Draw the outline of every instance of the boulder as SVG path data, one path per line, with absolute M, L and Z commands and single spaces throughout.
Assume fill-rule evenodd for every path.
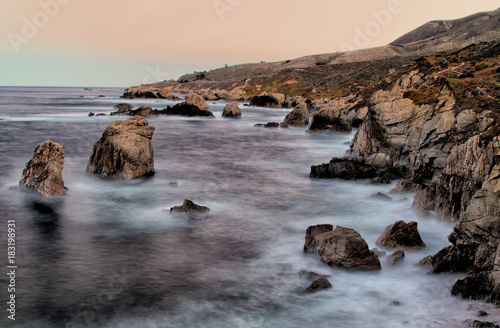
M 64 154 L 63 147 L 59 144 L 48 140 L 36 146 L 33 157 L 30 161 L 27 162 L 20 181 L 19 185 L 21 189 L 38 192 L 40 194 L 47 197 L 66 195 L 66 190 L 62 176 L 62 172 L 64 165 Z
M 310 176 L 313 178 L 338 178 L 348 180 L 383 178 L 381 181 L 398 179 L 404 175 L 404 167 L 396 166 L 388 156 L 384 154 L 376 154 L 366 157 L 357 156 L 353 157 L 333 158 L 330 163 L 314 166 L 312 166 Z
M 275 93 L 271 94 L 267 93 L 262 93 L 261 95 L 252 97 L 250 100 L 250 106 L 263 107 L 278 108 L 282 107 L 285 101 L 285 97 L 283 94 Z
M 323 262 L 330 266 L 345 269 L 349 271 L 361 271 L 380 270 L 381 266 L 378 257 L 374 252 L 370 251 L 366 242 L 359 233 L 352 229 L 338 226 L 332 231 L 327 231 L 330 225 L 310 226 L 306 232 L 306 241 L 304 247 L 305 252 L 317 254 Z
M 191 201 L 186 199 L 183 204 L 183 205 L 179 206 L 175 206 L 171 208 L 170 207 L 170 212 L 173 213 L 203 213 L 211 210 L 207 207 L 198 205 Z
M 376 242 L 376 244 L 391 248 L 397 248 L 407 250 L 424 248 L 426 245 L 422 240 L 418 231 L 417 226 L 417 222 L 412 221 L 407 224 L 402 220 L 388 226 L 383 233 Z
M 171 100 L 180 100 L 180 98 L 176 96 L 172 93 L 172 88 L 168 87 L 165 87 L 161 89 L 157 94 L 159 98 Z
M 332 287 L 332 285 L 327 278 L 322 277 L 313 281 L 309 287 L 303 291 L 303 294 L 312 294 L 318 292 L 322 290 L 328 289 Z
M 306 103 L 302 102 L 293 110 L 286 116 L 283 122 L 289 126 L 293 126 L 297 127 L 304 126 L 309 124 L 309 116 L 308 107 Z
M 209 106 L 203 97 L 195 93 L 191 93 L 186 97 L 186 101 L 181 103 L 177 104 L 173 107 L 168 106 L 163 112 L 168 115 L 176 115 L 192 117 L 194 116 L 209 117 L 214 117 L 213 113 L 209 110 Z
M 134 106 L 128 103 L 121 103 L 116 105 L 115 104 L 114 108 L 117 109 L 115 113 L 118 114 L 126 113 L 130 111 L 134 108 Z
M 222 117 L 235 118 L 239 118 L 242 116 L 242 112 L 239 106 L 238 102 L 234 101 L 225 106 L 224 111 L 223 109 Z
M 394 265 L 404 260 L 405 256 L 405 254 L 403 251 L 399 250 L 398 250 L 386 257 L 385 262 L 390 265 Z
M 264 127 L 265 128 L 277 128 L 281 125 L 277 122 L 269 122 L 265 124 Z
M 95 113 L 93 112 L 89 112 L 88 116 L 91 117 L 95 116 Z
M 108 177 L 116 177 L 127 180 L 153 175 L 154 173 L 154 159 L 151 141 L 155 128 L 144 118 L 140 116 L 135 116 L 125 121 L 115 121 L 108 125 L 103 134 L 100 140 L 95 143 L 94 147 L 87 166 L 87 172 L 96 174 L 103 178 Z

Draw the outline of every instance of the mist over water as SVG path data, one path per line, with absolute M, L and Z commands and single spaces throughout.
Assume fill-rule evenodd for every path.
M 411 210 L 412 195 L 391 195 L 391 202 L 370 197 L 378 192 L 387 192 L 396 185 L 371 185 L 366 181 L 315 180 L 309 178 L 310 166 L 327 162 L 334 156 L 343 156 L 353 135 L 308 134 L 304 128 L 268 129 L 252 126 L 257 123 L 282 120 L 289 110 L 242 107 L 244 118 L 236 120 L 220 118 L 225 102 L 208 102 L 217 119 L 170 117 L 147 117 L 156 129 L 153 138 L 156 174 L 150 178 L 131 181 L 103 180 L 85 174 L 85 168 L 93 146 L 109 123 L 126 117 L 88 117 L 88 112 L 110 113 L 123 90 L 103 89 L 87 92 L 77 88 L 0 88 L 0 170 L 0 207 L 4 233 L 9 220 L 16 220 L 16 258 L 17 262 L 16 323 L 7 320 L 5 312 L 0 318 L 1 327 L 430 327 L 455 327 L 465 319 L 474 318 L 477 309 L 490 306 L 451 297 L 450 286 L 462 275 L 428 275 L 426 269 L 414 266 L 420 259 L 448 245 L 447 237 L 454 224 L 419 218 Z M 349 273 L 327 267 L 314 256 L 303 253 L 304 234 L 307 226 L 328 223 L 356 229 L 372 248 L 386 226 L 400 219 L 418 221 L 420 232 L 427 248 L 407 253 L 404 263 L 393 267 L 384 265 L 381 272 Z M 69 191 L 65 197 L 47 199 L 15 189 L 25 164 L 32 157 L 35 146 L 47 139 L 63 144 L 66 156 L 63 177 Z M 298 274 L 302 269 L 329 275 L 334 288 L 312 295 L 300 295 L 310 282 Z M 208 214 L 186 216 L 161 211 L 182 203 L 185 198 L 212 208 Z M 173 102 L 139 99 L 128 101 L 137 106 L 145 105 L 160 109 Z M 7 299 L 7 277 L 0 275 L 1 299 Z M 6 245 L 6 233 L 1 234 L 0 243 Z

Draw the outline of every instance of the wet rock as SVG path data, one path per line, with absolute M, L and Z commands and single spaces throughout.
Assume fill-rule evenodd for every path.
M 382 201 L 392 201 L 392 198 L 389 196 L 381 192 L 379 192 L 375 194 L 370 196 L 370 198 L 375 199 L 381 200 Z
M 392 161 L 386 154 L 375 154 L 368 157 L 352 157 L 334 158 L 327 164 L 312 166 L 310 176 L 314 178 L 338 178 L 348 180 L 370 179 L 379 178 L 391 180 L 400 178 L 404 173 L 404 168 L 393 165 Z
M 500 326 L 491 322 L 487 322 L 476 320 L 469 319 L 462 322 L 463 327 L 470 328 L 500 328 Z
M 341 115 L 340 109 L 334 108 L 326 107 L 313 114 L 309 131 L 317 131 L 328 130 L 332 132 L 350 133 L 352 130 L 352 126 L 346 118 Z
M 64 167 L 64 154 L 63 147 L 59 144 L 48 140 L 36 146 L 33 157 L 30 161 L 27 162 L 20 181 L 19 184 L 20 188 L 25 190 L 34 191 L 46 197 L 66 195 L 66 190 L 62 176 L 62 171 Z
M 300 126 L 304 126 L 309 124 L 309 113 L 307 104 L 304 102 L 302 102 L 293 110 L 286 116 L 283 122 L 284 123 L 289 126 L 300 127 Z
M 334 231 L 327 231 L 330 225 L 310 226 L 306 232 L 306 239 L 304 247 L 305 251 L 317 254 L 323 262 L 330 266 L 345 269 L 349 271 L 360 271 L 381 270 L 380 262 L 377 256 L 374 252 L 370 251 L 366 242 L 359 233 L 352 229 L 338 226 Z
M 93 112 L 89 112 L 88 116 L 91 117 L 92 117 L 96 114 Z
M 122 98 L 129 99 L 139 98 L 154 99 L 158 99 L 159 97 L 157 93 L 155 91 L 151 90 L 140 90 L 136 88 L 131 88 L 130 90 L 126 90 L 124 94 L 120 97 Z
M 107 116 L 107 114 L 103 113 L 97 113 L 99 114 L 94 115 L 98 117 L 99 116 Z
M 126 113 L 130 111 L 134 108 L 134 106 L 128 103 L 121 103 L 114 106 L 115 110 L 116 108 L 116 113 L 119 114 Z
M 261 95 L 252 97 L 250 100 L 250 106 L 263 107 L 278 108 L 282 107 L 284 102 L 285 102 L 285 97 L 283 94 L 275 93 L 271 94 L 267 93 L 262 93 Z
M 303 294 L 313 294 L 322 290 L 332 288 L 332 285 L 327 278 L 322 277 L 315 280 L 312 283 L 306 290 L 304 290 Z
M 404 260 L 405 256 L 405 254 L 403 251 L 399 250 L 398 250 L 386 257 L 385 262 L 390 265 L 394 265 Z
M 491 282 L 487 273 L 482 273 L 478 274 L 472 274 L 463 279 L 458 280 L 452 287 L 451 294 L 455 296 L 460 296 L 465 299 L 488 300 L 491 293 L 492 287 Z
M 327 275 L 321 275 L 315 272 L 303 270 L 299 273 L 300 275 L 301 276 L 309 280 L 313 280 L 312 281 L 322 278 L 327 278 L 331 276 Z
M 170 115 L 177 115 L 191 117 L 197 116 L 204 117 L 214 117 L 214 114 L 209 110 L 209 106 L 203 97 L 195 93 L 191 93 L 186 97 L 186 101 L 175 105 L 174 107 L 167 107 L 164 111 L 165 114 Z
M 191 201 L 186 199 L 183 204 L 183 205 L 179 206 L 175 206 L 171 208 L 170 207 L 170 212 L 173 213 L 203 213 L 211 210 L 207 207 L 198 205 Z
M 408 223 L 408 224 L 401 220 L 392 225 L 388 226 L 383 233 L 376 242 L 377 245 L 381 245 L 386 247 L 403 249 L 405 250 L 418 249 L 422 248 L 426 246 L 422 240 L 418 231 L 417 227 L 417 223 L 413 221 Z
M 283 122 L 280 123 L 280 128 L 289 128 L 288 124 L 287 124 Z
M 277 122 L 269 122 L 265 124 L 264 127 L 265 128 L 277 128 L 281 125 Z
M 222 116 L 222 117 L 235 118 L 239 118 L 242 116 L 242 112 L 239 106 L 238 102 L 234 101 L 226 105 L 223 111 Z
M 108 125 L 103 134 L 100 140 L 95 143 L 94 147 L 87 166 L 87 172 L 96 174 L 103 178 L 108 177 L 116 177 L 127 180 L 153 175 L 154 173 L 154 164 L 153 149 L 151 144 L 151 140 L 155 129 L 146 119 L 140 116 L 135 116 L 125 121 L 115 121 Z

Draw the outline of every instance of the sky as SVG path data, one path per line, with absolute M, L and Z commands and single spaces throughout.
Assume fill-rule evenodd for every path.
M 400 36 L 431 20 L 456 19 L 478 12 L 500 8 L 500 0 L 240 0 L 0 0 L 3 9 L 0 13 L 0 85 L 33 86 L 54 86 L 123 87 L 179 78 L 182 74 L 212 69 L 235 64 L 265 61 L 269 62 L 297 58 L 302 56 L 386 45 Z

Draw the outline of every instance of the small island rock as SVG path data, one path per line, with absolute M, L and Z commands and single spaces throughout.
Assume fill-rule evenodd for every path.
M 62 172 L 64 165 L 64 154 L 63 147 L 59 144 L 48 140 L 36 146 L 33 157 L 30 161 L 27 162 L 20 181 L 19 185 L 21 189 L 33 191 L 37 192 L 42 195 L 48 197 L 66 195 L 66 190 L 62 176 Z

